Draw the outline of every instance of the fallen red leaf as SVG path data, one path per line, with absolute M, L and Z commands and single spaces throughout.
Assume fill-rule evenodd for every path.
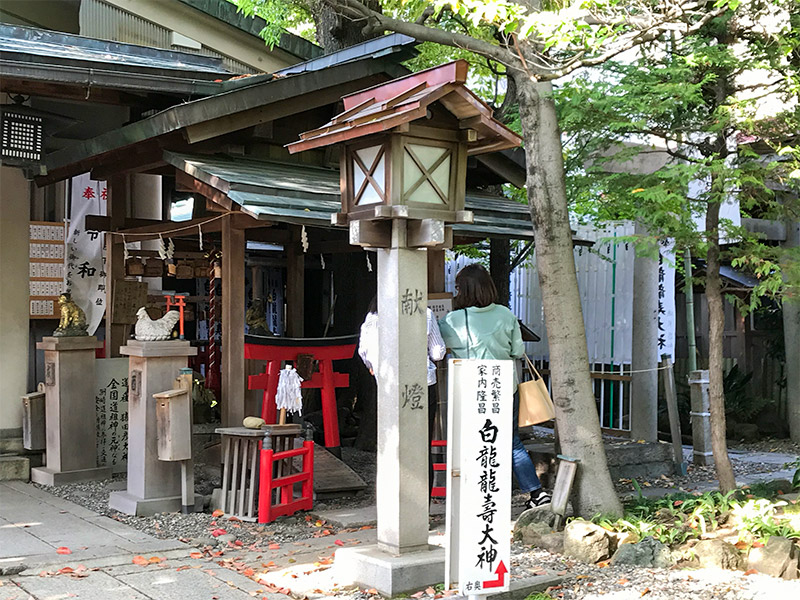
M 220 509 L 219 509 L 212 511 L 212 517 L 215 518 L 219 517 L 223 515 L 224 515 L 224 511 Z
M 151 556 L 148 562 L 153 564 L 157 564 L 163 561 L 164 559 L 154 556 L 152 558 Z
M 623 577 L 617 581 L 617 584 L 622 585 L 624 585 L 628 583 L 629 581 L 628 579 Z
M 273 567 L 277 565 L 275 563 L 274 561 L 270 561 L 267 563 L 262 563 L 262 567 L 267 568 Z
M 754 548 L 759 548 L 764 547 L 765 544 L 762 542 L 757 541 L 752 544 L 753 549 Z
M 242 547 L 243 545 L 242 541 L 240 540 L 235 540 L 234 543 L 234 545 L 238 547 Z
M 250 568 L 247 568 L 242 571 L 242 574 L 247 577 L 252 577 L 255 573 L 254 569 Z
M 271 543 L 268 545 L 268 549 L 272 550 L 276 550 L 281 548 L 280 544 L 276 543 Z
M 58 570 L 58 573 L 61 574 L 73 573 L 74 571 L 75 570 L 71 567 L 67 566 Z
M 190 558 L 194 559 L 198 559 L 202 558 L 203 554 L 200 552 L 191 552 L 190 554 Z
M 743 573 L 746 576 L 756 574 L 758 573 L 758 570 L 754 569 L 749 569 Z
M 219 528 L 215 529 L 211 532 L 212 536 L 216 537 L 227 534 L 226 530 Z
M 425 593 L 429 595 L 433 595 L 436 593 L 434 589 L 435 588 L 429 587 L 427 589 L 426 587 Z
M 142 566 L 149 564 L 148 560 L 142 556 L 138 555 L 133 557 L 132 562 L 134 564 L 136 564 Z
M 72 551 L 67 547 L 62 547 L 64 546 L 57 548 L 56 552 L 61 555 L 68 555 L 72 553 Z
M 335 544 L 338 546 L 342 546 L 346 545 L 340 540 L 338 539 L 334 541 L 334 545 Z
M 646 588 L 645 589 L 640 595 L 641 598 L 643 596 L 650 593 L 650 587 Z

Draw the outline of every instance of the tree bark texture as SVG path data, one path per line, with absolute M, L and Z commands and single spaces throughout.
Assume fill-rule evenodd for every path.
M 735 478 L 727 450 L 725 404 L 723 381 L 723 352 L 724 310 L 720 272 L 719 221 L 720 202 L 712 202 L 708 204 L 706 216 L 706 230 L 708 238 L 706 277 L 706 296 L 709 314 L 709 396 L 712 448 L 720 489 L 723 493 L 736 488 Z
M 315 22 L 315 27 L 317 43 L 321 46 L 326 54 L 332 53 L 376 37 L 382 33 L 377 31 L 369 35 L 364 35 L 365 21 L 354 21 L 344 16 L 333 6 L 322 0 L 318 0 L 312 4 L 312 15 Z M 380 12 L 381 8 L 380 2 L 373 0 L 362 0 L 362 4 L 375 11 Z
M 526 151 L 528 199 L 536 244 L 536 259 L 550 346 L 550 365 L 553 397 L 562 452 L 581 461 L 573 492 L 575 513 L 588 518 L 599 512 L 622 515 L 622 509 L 609 472 L 590 375 L 584 324 L 573 255 L 560 134 L 550 83 L 537 83 L 522 75 L 516 79 L 521 121 Z

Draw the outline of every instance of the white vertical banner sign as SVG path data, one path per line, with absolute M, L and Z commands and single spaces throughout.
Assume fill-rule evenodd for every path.
M 658 275 L 658 334 L 657 343 L 659 356 L 666 354 L 675 359 L 675 313 L 676 309 L 675 290 L 675 266 L 674 243 L 669 240 L 663 240 L 660 245 L 659 252 Z
M 101 231 L 85 230 L 84 223 L 86 215 L 106 215 L 107 186 L 105 182 L 92 180 L 87 173 L 73 178 L 71 182 L 71 207 L 67 243 L 64 286 L 66 291 L 71 294 L 73 301 L 85 311 L 89 335 L 93 335 L 104 315 L 106 294 L 105 289 L 104 236 Z
M 449 362 L 449 388 L 447 508 L 447 548 L 445 583 L 452 583 L 455 573 L 461 594 L 473 597 L 507 591 L 509 586 L 511 499 L 511 454 L 513 399 L 513 360 L 455 360 Z

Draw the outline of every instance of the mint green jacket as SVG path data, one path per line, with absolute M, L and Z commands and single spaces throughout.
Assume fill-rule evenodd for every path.
M 507 307 L 493 304 L 483 308 L 473 307 L 468 308 L 468 320 L 469 336 L 467 332 L 467 323 L 465 317 L 465 309 L 454 310 L 443 317 L 439 322 L 441 333 L 446 345 L 451 351 L 455 358 L 497 359 L 502 360 L 521 358 L 525 351 L 517 318 Z

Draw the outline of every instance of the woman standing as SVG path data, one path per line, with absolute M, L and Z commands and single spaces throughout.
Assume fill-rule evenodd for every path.
M 453 310 L 440 321 L 440 330 L 446 344 L 456 358 L 468 358 L 506 360 L 521 358 L 524 354 L 524 347 L 517 318 L 507 307 L 495 304 L 497 293 L 495 286 L 487 270 L 479 264 L 465 266 L 457 275 L 455 281 L 456 295 L 453 301 Z M 514 475 L 522 491 L 531 494 L 525 506 L 529 508 L 550 503 L 551 495 L 543 490 L 533 463 L 518 434 L 519 397 L 516 388 L 518 383 L 515 370 L 512 451 L 512 466 Z

